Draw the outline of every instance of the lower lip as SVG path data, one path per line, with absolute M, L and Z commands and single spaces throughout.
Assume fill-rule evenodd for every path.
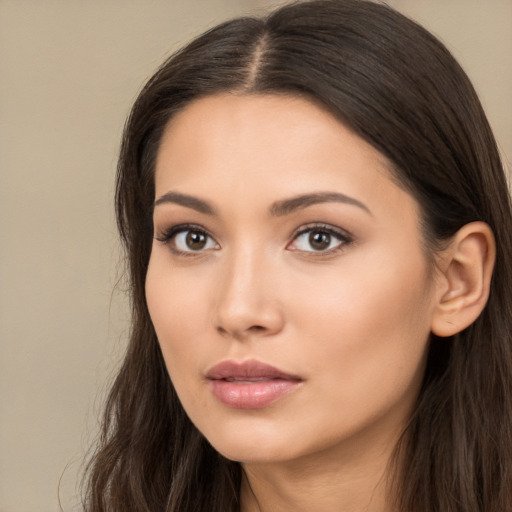
M 300 382 L 295 380 L 277 379 L 268 379 L 270 380 L 252 381 L 237 381 L 215 380 L 211 380 L 211 389 L 215 397 L 226 406 L 237 409 L 261 409 L 271 404 L 286 395 L 298 388 Z

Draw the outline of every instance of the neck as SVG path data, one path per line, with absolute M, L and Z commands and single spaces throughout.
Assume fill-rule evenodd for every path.
M 391 512 L 392 508 L 389 504 L 387 489 L 388 466 L 395 443 L 393 442 L 382 452 L 354 453 L 353 445 L 350 453 L 341 454 L 339 450 L 330 449 L 328 453 L 318 453 L 313 457 L 306 457 L 287 462 L 273 463 L 252 463 L 243 465 L 244 474 L 241 491 L 241 512 L 308 512 L 319 509 L 323 512 Z

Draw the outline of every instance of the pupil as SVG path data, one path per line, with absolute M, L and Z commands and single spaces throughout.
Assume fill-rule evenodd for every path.
M 206 244 L 206 237 L 203 233 L 190 231 L 186 237 L 186 243 L 189 248 L 193 250 L 199 250 L 203 248 Z
M 316 250 L 324 250 L 330 245 L 331 237 L 328 233 L 315 231 L 311 233 L 309 237 L 309 242 L 312 248 Z

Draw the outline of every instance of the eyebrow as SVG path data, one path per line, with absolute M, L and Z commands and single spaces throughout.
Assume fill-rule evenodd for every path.
M 332 192 L 319 192 L 317 193 L 313 193 L 301 195 L 285 200 L 275 202 L 270 209 L 270 214 L 273 216 L 282 216 L 287 215 L 301 209 L 317 204 L 332 202 L 342 203 L 356 206 L 371 214 L 370 210 L 365 204 L 352 197 L 340 193 Z
M 207 202 L 196 197 L 176 192 L 168 192 L 157 199 L 154 204 L 155 207 L 166 203 L 174 203 L 197 211 L 200 213 L 213 216 L 217 214 L 216 210 Z
M 365 204 L 351 197 L 344 194 L 333 192 L 319 192 L 300 195 L 287 199 L 278 201 L 272 204 L 269 211 L 271 216 L 277 217 L 284 216 L 313 205 L 331 202 L 337 202 L 356 206 L 371 214 L 371 212 Z M 197 211 L 206 215 L 216 216 L 217 212 L 215 208 L 206 201 L 193 196 L 176 192 L 168 192 L 157 199 L 154 204 L 155 207 L 166 203 L 174 203 Z

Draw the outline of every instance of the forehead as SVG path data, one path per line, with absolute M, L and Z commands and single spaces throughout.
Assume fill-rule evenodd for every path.
M 164 132 L 157 157 L 155 183 L 157 197 L 172 191 L 194 195 L 214 203 L 231 204 L 233 211 L 243 211 L 252 206 L 311 192 L 336 192 L 350 196 L 364 203 L 377 212 L 397 205 L 409 208 L 416 214 L 417 202 L 396 183 L 387 160 L 381 153 L 349 129 L 325 109 L 303 98 L 283 95 L 245 95 L 224 94 L 198 99 L 172 118 Z
M 282 95 L 234 95 L 224 94 L 199 99 L 174 116 L 168 124 L 162 138 L 156 162 L 157 181 L 166 174 L 171 174 L 175 180 L 182 175 L 191 176 L 201 171 L 205 176 L 211 172 L 218 177 L 231 165 L 239 166 L 239 177 L 245 176 L 252 170 L 257 170 L 261 175 L 269 173 L 274 177 L 285 174 L 292 163 L 298 173 L 304 170 L 313 176 L 330 160 L 338 160 L 345 168 L 371 162 L 372 168 L 388 175 L 388 166 L 385 157 L 363 140 L 348 129 L 326 110 L 302 98 Z

